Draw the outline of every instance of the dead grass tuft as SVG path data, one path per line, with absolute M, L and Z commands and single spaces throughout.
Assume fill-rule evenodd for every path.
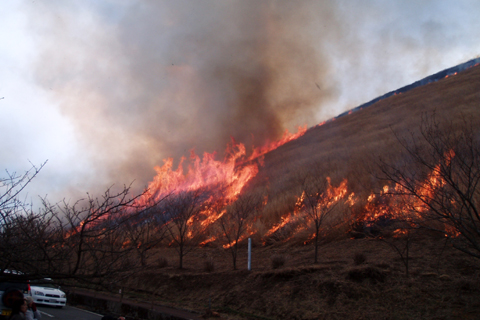
M 271 258 L 271 263 L 272 269 L 277 269 L 282 267 L 285 265 L 286 259 L 284 255 L 278 254 L 274 254 Z
M 356 265 L 357 266 L 365 263 L 367 259 L 366 255 L 363 253 L 356 253 L 354 257 L 354 265 Z
M 379 263 L 375 263 L 375 266 L 381 269 L 390 269 L 391 267 L 391 265 L 389 263 L 385 262 L 377 262 Z
M 208 256 L 204 262 L 204 271 L 207 272 L 211 272 L 215 271 L 215 263 L 213 258 Z
M 453 282 L 454 287 L 461 291 L 468 292 L 479 292 L 480 290 L 480 284 L 478 280 L 470 279 L 466 278 L 463 278 L 459 279 L 455 279 Z
M 169 266 L 169 263 L 167 258 L 166 257 L 160 256 L 157 261 L 157 264 L 158 268 L 165 268 Z
M 346 279 L 357 282 L 363 282 L 364 280 L 368 280 L 372 283 L 384 282 L 386 278 L 386 272 L 375 267 L 371 266 L 361 266 L 363 267 L 358 267 L 350 269 L 347 273 Z
M 378 174 L 374 160 L 381 154 L 384 159 L 401 162 L 404 157 L 404 149 L 399 145 L 395 135 L 402 136 L 417 132 L 422 113 L 435 111 L 438 116 L 450 117 L 455 113 L 462 113 L 479 123 L 478 93 L 480 89 L 480 66 L 455 76 L 379 102 L 369 107 L 307 131 L 304 136 L 265 155 L 265 162 L 253 183 L 261 184 L 268 180 L 269 190 L 268 203 L 263 213 L 258 215 L 253 227 L 257 232 L 253 236 L 253 271 L 246 271 L 247 259 L 246 244 L 242 243 L 237 262 L 240 270 L 232 271 L 228 253 L 220 248 L 208 247 L 196 249 L 185 258 L 187 269 L 165 268 L 169 264 L 164 258 L 163 269 L 156 269 L 157 277 L 149 274 L 143 278 L 129 279 L 127 284 L 132 290 L 144 289 L 156 295 L 163 304 L 201 312 L 205 310 L 206 297 L 211 297 L 214 310 L 223 310 L 221 317 L 227 319 L 367 319 L 371 320 L 390 319 L 477 319 L 480 308 L 480 265 L 476 259 L 465 257 L 436 235 L 425 234 L 411 249 L 411 279 L 405 280 L 404 266 L 397 253 L 378 241 L 365 236 L 365 226 L 346 221 L 344 229 L 339 228 L 324 236 L 319 247 L 320 264 L 312 265 L 314 247 L 311 243 L 303 244 L 310 234 L 300 233 L 292 241 L 290 225 L 274 234 L 268 247 L 264 245 L 264 235 L 290 211 L 300 193 L 296 176 L 299 169 L 312 168 L 315 163 L 323 163 L 321 175 L 332 177 L 332 184 L 337 185 L 339 180 L 348 179 L 349 189 L 358 200 L 353 207 L 343 209 L 353 217 L 360 215 L 371 192 L 383 188 L 383 182 L 375 178 Z M 272 270 L 272 251 L 288 257 L 288 266 Z M 215 272 L 205 273 L 205 260 L 209 255 L 215 258 Z M 164 250 L 171 261 L 178 259 L 175 250 L 169 247 Z M 354 257 L 362 252 L 368 260 L 361 257 Z M 347 239 L 349 234 L 359 240 Z

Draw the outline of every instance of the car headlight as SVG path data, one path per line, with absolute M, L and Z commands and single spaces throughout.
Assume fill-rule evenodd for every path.
M 67 295 L 63 294 L 62 293 L 61 298 L 66 298 L 66 296 Z
M 40 291 L 34 291 L 34 295 L 43 296 L 44 296 L 44 293 Z

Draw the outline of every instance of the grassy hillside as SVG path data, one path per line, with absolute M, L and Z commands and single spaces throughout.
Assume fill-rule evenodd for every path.
M 390 97 L 364 109 L 336 119 L 325 124 L 308 130 L 305 135 L 267 154 L 265 158 L 265 167 L 260 171 L 264 176 L 268 176 L 272 185 L 281 179 L 292 180 L 294 173 L 303 167 L 310 167 L 318 162 L 325 166 L 326 176 L 333 171 L 338 178 L 349 177 L 354 173 L 362 174 L 362 170 L 370 164 L 366 161 L 381 155 L 385 157 L 391 156 L 396 157 L 401 155 L 402 151 L 394 134 L 402 136 L 410 132 L 418 133 L 422 114 L 436 112 L 439 118 L 459 121 L 462 115 L 477 122 L 480 122 L 480 98 L 479 94 L 480 84 L 480 67 L 476 66 L 454 76 L 449 77 L 437 82 L 413 89 L 406 93 Z
M 258 240 L 254 244 L 252 271 L 246 271 L 246 243 L 240 248 L 238 265 L 240 269 L 233 272 L 229 252 L 220 247 L 199 247 L 186 256 L 183 271 L 176 268 L 177 256 L 173 248 L 160 249 L 143 273 L 123 283 L 124 292 L 132 299 L 153 300 L 167 305 L 194 310 L 204 314 L 209 305 L 224 319 L 477 319 L 480 311 L 480 265 L 478 261 L 452 248 L 441 235 L 424 232 L 411 238 L 410 257 L 410 277 L 406 277 L 404 261 L 392 245 L 402 248 L 403 238 L 380 239 L 376 238 L 351 239 L 346 229 L 339 229 L 334 233 L 326 233 L 322 240 L 319 263 L 313 264 L 313 246 L 307 241 L 276 241 L 263 246 Z M 299 178 L 307 174 L 331 179 L 333 186 L 347 178 L 349 193 L 353 191 L 362 207 L 369 194 L 380 191 L 384 182 L 377 179 L 379 172 L 377 164 L 379 156 L 395 164 L 405 158 L 405 152 L 397 139 L 418 134 L 423 115 L 435 113 L 439 120 L 451 122 L 450 130 L 462 130 L 462 119 L 469 119 L 480 129 L 480 67 L 476 66 L 441 80 L 377 102 L 370 106 L 308 130 L 305 135 L 265 155 L 264 164 L 250 186 L 251 190 L 268 190 L 268 203 L 257 223 L 257 228 L 264 227 L 264 232 L 291 210 L 301 192 Z M 346 213 L 356 214 L 354 206 Z
M 419 136 L 422 116 L 436 114 L 437 119 L 453 123 L 453 128 L 462 129 L 462 118 L 470 120 L 476 125 L 480 125 L 480 66 L 468 69 L 456 75 L 411 90 L 405 93 L 389 97 L 366 108 L 338 118 L 308 130 L 305 135 L 265 155 L 265 164 L 260 170 L 255 182 L 257 187 L 269 184 L 269 199 L 275 199 L 280 195 L 295 199 L 301 192 L 298 182 L 299 175 L 305 172 L 321 176 L 332 178 L 332 184 L 336 185 L 344 179 L 348 180 L 349 190 L 356 194 L 360 202 L 373 192 L 378 192 L 383 186 L 383 182 L 376 178 L 379 174 L 377 165 L 380 157 L 393 162 L 401 162 L 406 152 L 397 139 Z M 273 208 L 266 208 L 266 212 L 280 212 L 291 208 L 291 199 L 289 204 L 284 204 L 285 208 L 280 207 L 279 201 L 272 201 Z

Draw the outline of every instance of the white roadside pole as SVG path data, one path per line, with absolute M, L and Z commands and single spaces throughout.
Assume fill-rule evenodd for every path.
M 252 245 L 251 238 L 248 238 L 248 271 L 252 270 L 251 269 L 251 253 Z

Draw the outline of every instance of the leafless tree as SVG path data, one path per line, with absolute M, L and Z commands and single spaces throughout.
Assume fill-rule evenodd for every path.
M 64 201 L 58 205 L 51 205 L 45 201 L 43 217 L 49 217 L 49 229 L 47 233 L 55 245 L 49 245 L 44 248 L 40 242 L 42 238 L 40 235 L 37 242 L 38 250 L 45 250 L 43 264 L 38 264 L 42 269 L 54 274 L 56 278 L 76 279 L 84 282 L 99 283 L 106 281 L 119 274 L 137 271 L 140 265 L 134 254 L 135 247 L 128 244 L 129 239 L 124 227 L 146 210 L 145 205 L 140 205 L 136 201 L 141 195 L 130 197 L 130 188 L 125 186 L 122 190 L 113 193 L 110 187 L 100 198 L 95 198 L 88 195 L 86 199 L 78 200 L 72 205 Z M 27 269 L 32 270 L 35 266 Z
M 306 218 L 304 222 L 308 228 L 311 223 L 313 223 L 314 230 L 314 238 L 313 238 L 315 250 L 314 257 L 314 263 L 318 263 L 318 251 L 320 236 L 320 234 L 325 223 L 331 216 L 340 200 L 345 196 L 345 193 L 340 194 L 331 186 L 329 178 L 325 178 L 322 176 L 308 173 L 301 176 L 302 195 L 301 195 L 296 204 L 296 211 L 299 212 L 304 213 Z
M 393 163 L 382 161 L 380 167 L 383 174 L 381 178 L 397 186 L 395 193 L 398 196 L 407 196 L 413 198 L 409 209 L 417 215 L 423 218 L 422 226 L 441 232 L 450 239 L 456 248 L 476 258 L 480 258 L 480 220 L 478 204 L 480 200 L 480 136 L 476 124 L 462 117 L 441 122 L 433 115 L 423 115 L 420 134 L 413 134 L 408 138 L 397 137 L 407 154 L 404 163 Z
M 2 186 L 0 216 L 0 244 L 2 252 L 0 256 L 0 279 L 12 276 L 7 270 L 20 270 L 26 279 L 31 280 L 49 277 L 59 280 L 71 279 L 86 283 L 102 284 L 119 275 L 135 272 L 141 265 L 133 253 L 134 246 L 124 246 L 128 239 L 123 229 L 126 223 L 136 218 L 148 208 L 144 205 L 139 205 L 137 201 L 141 195 L 130 197 L 130 188 L 126 187 L 115 193 L 110 187 L 102 197 L 95 198 L 88 195 L 86 199 L 77 201 L 72 205 L 66 202 L 59 204 L 51 204 L 43 198 L 43 205 L 38 209 L 33 208 L 20 198 L 21 193 L 41 168 L 34 167 L 21 177 L 13 174 L 2 180 Z
M 238 254 L 238 244 L 247 231 L 247 223 L 249 219 L 263 207 L 263 194 L 260 192 L 253 192 L 239 196 L 232 204 L 221 210 L 225 210 L 225 212 L 218 221 L 222 231 L 222 234 L 227 243 L 225 247 L 229 250 L 232 256 L 233 270 L 237 269 L 236 263 Z
M 152 250 L 160 245 L 166 237 L 167 228 L 161 218 L 159 209 L 155 206 L 147 208 L 124 224 L 123 229 L 126 235 L 127 241 L 126 246 L 131 246 L 136 252 L 142 267 L 147 267 L 147 262 L 152 252 Z
M 408 279 L 409 275 L 410 255 L 412 246 L 415 241 L 423 221 L 422 217 L 419 217 L 413 209 L 415 206 L 414 199 L 407 195 L 397 193 L 398 190 L 393 190 L 384 188 L 384 191 L 380 193 L 376 196 L 376 200 L 371 203 L 375 210 L 380 211 L 381 215 L 377 216 L 373 219 L 369 221 L 365 221 L 375 232 L 368 232 L 368 234 L 385 243 L 397 253 L 405 268 L 405 275 Z
M 183 191 L 171 194 L 164 202 L 162 206 L 162 214 L 161 216 L 169 238 L 171 242 L 177 250 L 179 257 L 179 268 L 183 269 L 183 259 L 199 241 L 199 238 L 202 228 L 199 227 L 198 222 L 199 215 L 205 207 L 205 203 L 208 198 L 208 192 L 204 187 L 190 191 Z
M 6 176 L 0 179 L 0 252 L 3 252 L 0 256 L 0 276 L 5 270 L 14 269 L 15 271 L 17 261 L 22 259 L 18 255 L 28 256 L 23 249 L 27 247 L 28 241 L 22 236 L 22 226 L 25 221 L 33 221 L 35 217 L 27 215 L 31 207 L 26 200 L 21 198 L 23 192 L 30 182 L 37 176 L 41 169 L 45 166 L 46 162 L 39 166 L 31 165 L 31 168 L 22 174 L 6 171 Z
M 6 169 L 6 177 L 0 177 L 0 207 L 1 223 L 6 223 L 9 215 L 17 212 L 22 208 L 24 208 L 29 203 L 24 199 L 19 198 L 24 190 L 39 173 L 46 164 L 46 161 L 39 166 L 31 165 L 30 169 L 21 174 L 16 173 L 18 172 L 10 172 Z

